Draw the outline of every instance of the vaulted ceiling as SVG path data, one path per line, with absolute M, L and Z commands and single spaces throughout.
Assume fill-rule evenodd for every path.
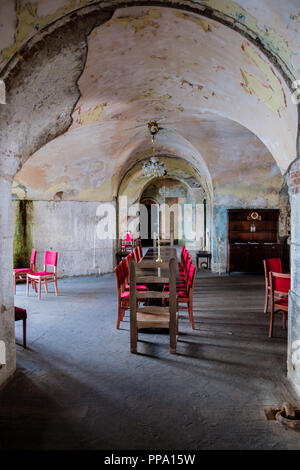
M 158 120 L 161 129 L 157 137 L 157 153 L 182 158 L 193 166 L 216 194 L 229 194 L 252 198 L 278 191 L 283 183 L 282 175 L 296 156 L 296 146 L 298 121 L 297 108 L 291 101 L 291 92 L 282 75 L 259 49 L 234 30 L 208 17 L 177 9 L 146 5 L 116 9 L 111 19 L 91 32 L 88 38 L 88 50 L 86 63 L 78 84 L 81 96 L 72 113 L 72 124 L 64 134 L 49 142 L 33 154 L 16 176 L 13 191 L 17 196 L 38 199 L 52 199 L 57 192 L 63 192 L 63 199 L 94 200 L 111 200 L 117 193 L 120 182 L 128 170 L 135 163 L 151 155 L 151 143 L 147 128 L 147 120 Z M 199 3 L 223 12 L 255 30 L 274 52 L 278 54 L 289 69 L 296 73 L 299 68 L 299 28 L 297 2 L 266 1 L 240 1 L 238 5 L 233 2 L 213 0 Z M 42 20 L 58 13 L 58 8 L 66 8 L 71 2 L 49 2 L 45 0 L 36 3 L 30 18 Z M 29 8 L 20 1 L 25 22 L 29 23 Z M 7 46 L 2 57 L 3 62 L 13 51 L 6 36 Z M 78 7 L 89 2 L 72 2 Z

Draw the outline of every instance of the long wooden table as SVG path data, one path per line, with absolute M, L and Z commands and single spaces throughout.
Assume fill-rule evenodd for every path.
M 142 269 L 143 261 L 155 261 L 158 257 L 158 248 L 149 248 L 146 253 L 142 260 L 141 264 L 137 264 L 136 269 L 136 275 L 139 276 L 149 276 L 149 275 L 157 277 L 168 278 L 169 276 L 169 270 L 166 268 L 160 268 L 154 269 L 156 268 L 146 269 L 148 268 Z M 171 258 L 175 258 L 176 264 L 176 283 L 180 281 L 180 276 L 178 266 L 177 257 L 177 253 L 176 248 L 172 247 L 160 247 L 160 254 L 163 263 L 169 263 Z

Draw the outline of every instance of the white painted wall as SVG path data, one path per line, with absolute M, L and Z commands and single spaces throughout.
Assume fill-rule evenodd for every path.
M 105 273 L 112 272 L 114 264 L 114 240 L 99 240 L 96 233 L 96 228 L 100 218 L 96 214 L 97 208 L 102 204 L 97 202 L 58 201 L 60 202 L 48 201 L 33 201 L 33 217 L 32 236 L 34 247 L 38 251 L 37 262 L 37 269 L 43 268 L 43 264 L 44 254 L 46 250 L 51 250 L 58 251 L 59 255 L 58 260 L 58 273 L 59 277 L 67 276 L 88 275 L 97 275 Z M 18 203 L 14 200 L 13 204 L 15 212 Z

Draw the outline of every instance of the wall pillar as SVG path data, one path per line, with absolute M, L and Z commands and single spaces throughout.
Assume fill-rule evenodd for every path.
M 16 356 L 14 326 L 14 312 L 13 281 L 12 271 L 13 267 L 13 226 L 12 215 L 11 192 L 11 181 L 1 176 L 0 181 L 0 272 L 0 332 L 1 350 L 5 348 L 5 364 L 0 365 L 0 389 L 15 371 L 16 363 Z
M 291 290 L 289 296 L 289 310 L 288 333 L 288 357 L 287 361 L 288 373 L 288 377 L 299 395 L 300 395 L 300 161 L 298 160 L 292 165 L 289 175 L 290 202 L 291 204 Z

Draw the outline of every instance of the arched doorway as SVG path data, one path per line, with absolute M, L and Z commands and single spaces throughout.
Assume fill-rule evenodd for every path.
M 153 241 L 154 233 L 159 233 L 159 204 L 155 200 L 143 195 L 141 197 L 140 203 L 144 205 L 146 209 L 147 213 L 147 228 L 140 226 L 140 233 L 147 235 L 142 238 L 142 246 L 153 246 Z M 142 224 L 142 221 L 139 222 Z

